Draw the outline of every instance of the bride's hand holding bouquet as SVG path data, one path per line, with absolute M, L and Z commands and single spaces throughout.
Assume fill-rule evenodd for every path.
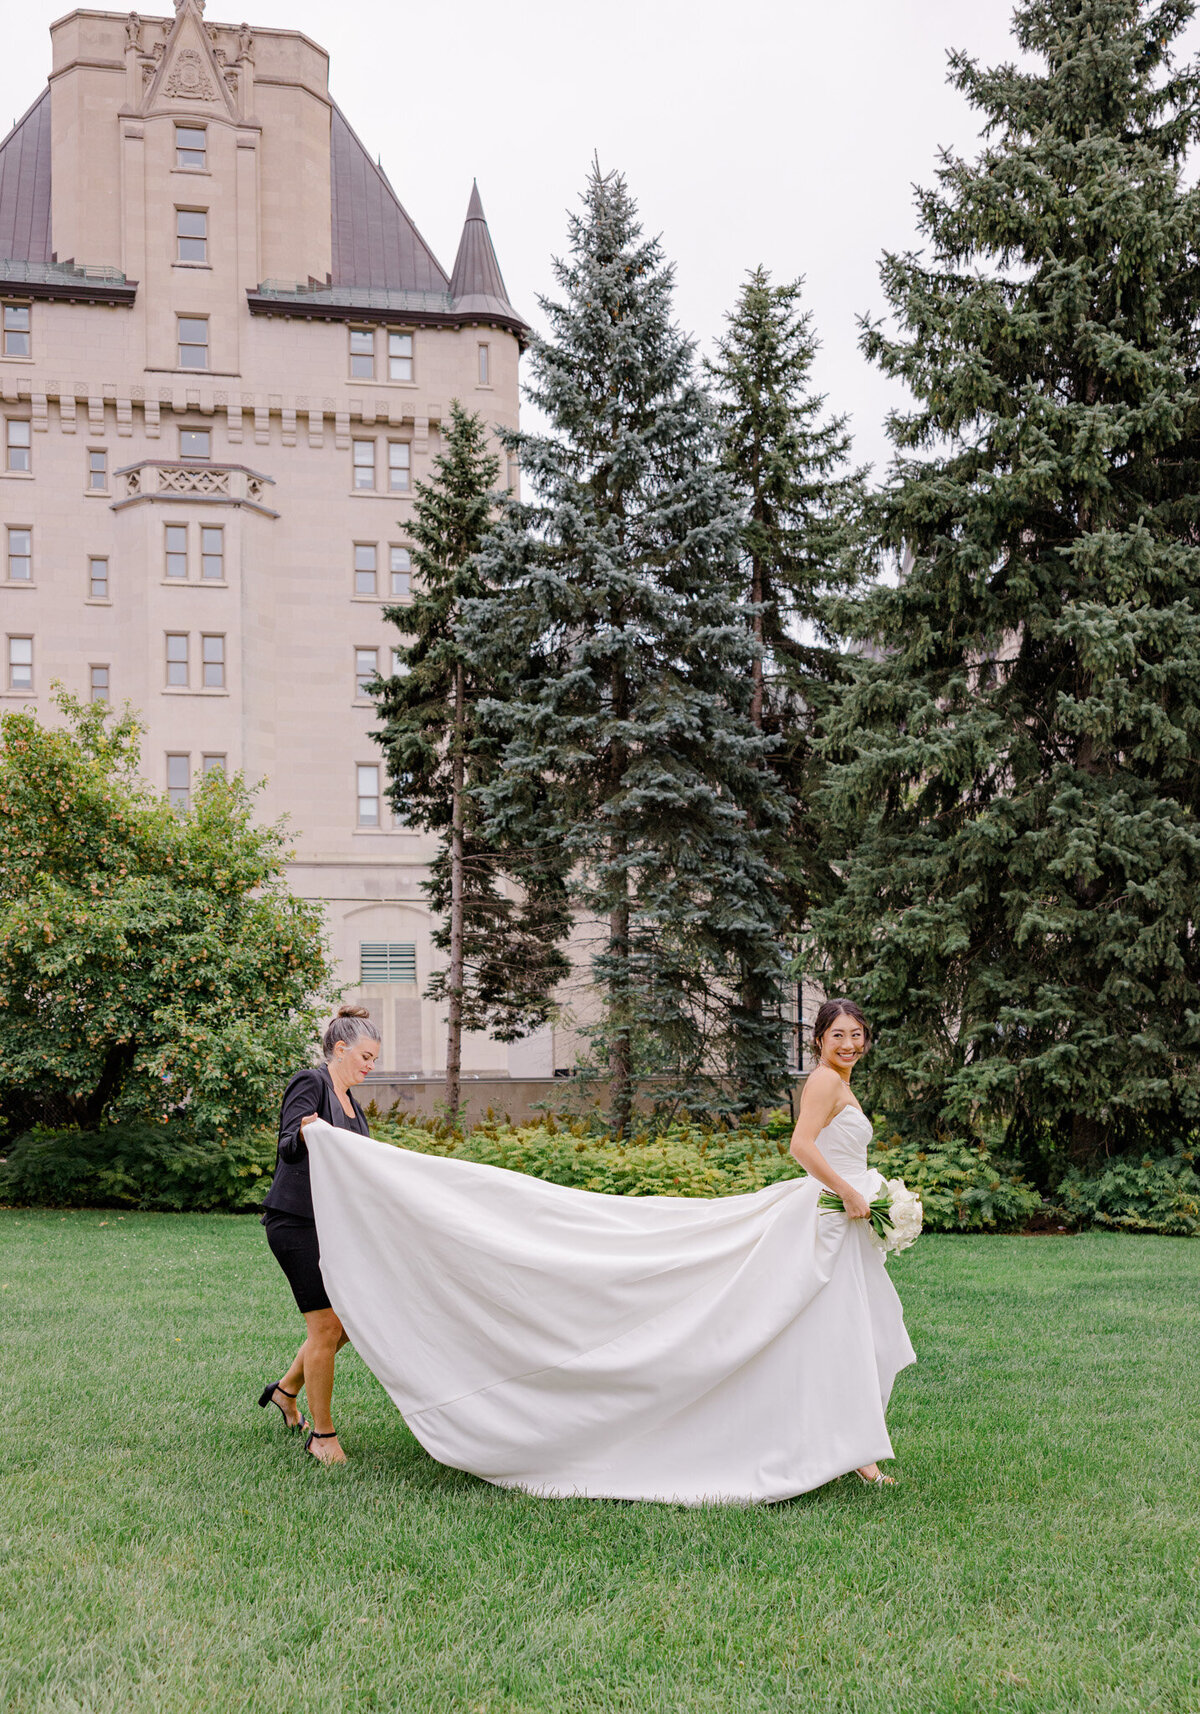
M 870 1218 L 871 1204 L 864 1195 L 847 1184 L 844 1193 L 837 1199 L 838 1209 L 852 1219 Z M 823 1195 L 829 1197 L 836 1194 L 828 1190 Z M 823 1196 L 821 1206 L 826 1206 Z
M 822 1212 L 846 1214 L 852 1218 L 866 1217 L 869 1221 L 871 1239 L 886 1255 L 909 1248 L 920 1234 L 923 1223 L 923 1209 L 920 1197 L 899 1179 L 886 1180 L 875 1198 L 869 1202 L 861 1193 L 847 1186 L 848 1195 L 840 1196 L 827 1188 L 819 1197 L 818 1206 Z

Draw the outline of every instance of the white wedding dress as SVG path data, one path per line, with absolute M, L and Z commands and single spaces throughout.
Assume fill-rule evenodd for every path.
M 617 1197 L 556 1186 L 516 1172 L 402 1150 L 317 1121 L 306 1128 L 323 1278 L 347 1335 L 432 1457 L 500 1485 L 548 1496 L 612 1497 L 691 1504 L 781 1501 L 893 1453 L 884 1418 L 894 1376 L 914 1359 L 897 1296 L 865 1222 L 818 1211 L 819 1182 L 807 1177 L 725 1199 Z M 851 1105 L 821 1132 L 817 1145 L 840 1173 L 869 1195 L 883 1182 L 865 1163 L 871 1124 Z

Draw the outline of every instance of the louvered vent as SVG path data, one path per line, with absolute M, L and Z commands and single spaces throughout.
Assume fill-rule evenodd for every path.
M 415 983 L 417 978 L 416 967 L 416 948 L 414 943 L 360 943 L 360 984 L 367 985 L 394 983 Z

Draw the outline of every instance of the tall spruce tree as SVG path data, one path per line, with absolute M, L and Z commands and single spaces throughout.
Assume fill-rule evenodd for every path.
M 483 421 L 453 400 L 444 449 L 435 460 L 433 480 L 418 485 L 412 521 L 414 585 L 411 605 L 385 608 L 385 615 L 411 641 L 396 648 L 397 673 L 374 682 L 373 693 L 384 724 L 375 735 L 385 754 L 391 804 L 409 823 L 443 836 L 424 888 L 439 919 L 433 943 L 449 956 L 445 969 L 435 973 L 427 993 L 448 1003 L 446 1107 L 455 1122 L 460 1110 L 462 1030 L 487 1029 L 500 1040 L 514 1040 L 543 1024 L 552 1011 L 554 986 L 570 968 L 559 946 L 570 924 L 559 864 L 546 852 L 531 864 L 520 850 L 502 848 L 482 835 L 476 793 L 497 768 L 497 746 L 477 716 L 481 699 L 502 690 L 511 661 L 501 662 L 495 675 L 484 677 L 459 640 L 458 623 L 466 601 L 489 602 L 477 557 L 497 505 L 498 460 L 488 449 Z
M 594 169 L 570 231 L 571 256 L 554 266 L 563 299 L 541 304 L 553 334 L 532 343 L 530 396 L 550 425 L 547 434 L 509 436 L 538 501 L 509 509 L 480 556 L 489 583 L 508 592 L 502 623 L 494 601 L 469 603 L 464 631 L 482 660 L 517 657 L 532 664 L 487 711 L 505 736 L 504 767 L 483 793 L 497 836 L 565 855 L 573 905 L 601 934 L 592 965 L 603 1009 L 591 1037 L 609 1073 L 612 1122 L 627 1129 L 638 1084 L 654 1072 L 666 1076 L 677 1099 L 757 1105 L 777 1095 L 786 1074 L 784 1027 L 778 1014 L 744 1018 L 740 986 L 747 971 L 778 996 L 783 970 L 777 890 L 766 852 L 768 832 L 785 812 L 781 793 L 762 763 L 768 744 L 748 717 L 755 646 L 749 615 L 735 593 L 739 514 L 717 456 L 711 409 L 696 380 L 693 347 L 671 321 L 672 274 L 657 242 L 644 240 L 625 181 Z
M 725 466 L 742 509 L 741 592 L 752 607 L 760 653 L 753 666 L 752 720 L 773 739 L 770 764 L 791 800 L 790 815 L 772 854 L 782 876 L 788 921 L 799 926 L 807 921 L 813 900 L 829 897 L 832 879 L 821 824 L 812 811 L 819 766 L 812 739 L 819 718 L 845 674 L 842 653 L 828 630 L 828 596 L 848 587 L 863 500 L 863 472 L 850 468 L 851 439 L 845 417 L 827 415 L 825 398 L 813 390 L 811 370 L 819 346 L 809 313 L 801 309 L 803 279 L 776 285 L 761 265 L 748 274 L 707 371 L 715 387 Z
M 849 838 L 842 896 L 816 918 L 835 975 L 869 1001 L 880 1040 L 873 1058 L 876 1097 L 930 1124 L 991 1112 L 1011 1117 L 1010 1137 L 1031 1155 L 1038 1129 L 1076 1159 L 1182 1134 L 1200 1111 L 1200 201 L 1183 170 L 1200 121 L 1200 74 L 1174 66 L 1170 48 L 1194 10 L 1190 0 L 1026 0 L 1015 11 L 1015 36 L 1036 67 L 987 69 L 954 54 L 951 78 L 985 117 L 986 147 L 974 163 L 944 155 L 936 188 L 918 198 L 929 257 L 888 255 L 882 273 L 897 332 L 869 325 L 865 349 L 916 396 L 917 409 L 894 418 L 895 470 L 874 511 L 879 548 L 911 556 L 899 587 L 876 589 L 857 617 L 860 634 L 881 646 L 829 723 L 829 750 L 838 760 L 827 803 Z

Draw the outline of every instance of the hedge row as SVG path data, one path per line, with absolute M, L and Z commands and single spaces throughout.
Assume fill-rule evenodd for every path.
M 756 1125 L 733 1130 L 682 1120 L 659 1132 L 621 1141 L 580 1121 L 569 1125 L 549 1119 L 525 1126 L 490 1121 L 462 1135 L 437 1124 L 371 1114 L 373 1135 L 397 1147 L 524 1172 L 551 1182 L 606 1194 L 711 1197 L 748 1193 L 801 1174 L 788 1152 L 789 1116 L 775 1113 Z M 1050 1226 L 1089 1226 L 1186 1236 L 1200 1235 L 1200 1184 L 1194 1155 L 1186 1151 L 1158 1158 L 1113 1161 L 1100 1174 L 1069 1173 L 1048 1203 L 1017 1169 L 972 1142 L 940 1143 L 924 1147 L 894 1135 L 876 1135 L 870 1162 L 888 1177 L 899 1177 L 923 1196 L 928 1231 L 1003 1232 Z M 260 1132 L 220 1145 L 196 1141 L 171 1126 L 129 1125 L 94 1132 L 35 1130 L 18 1139 L 0 1167 L 0 1202 L 25 1205 L 122 1207 L 164 1211 L 251 1210 L 261 1206 L 274 1164 L 274 1138 Z

